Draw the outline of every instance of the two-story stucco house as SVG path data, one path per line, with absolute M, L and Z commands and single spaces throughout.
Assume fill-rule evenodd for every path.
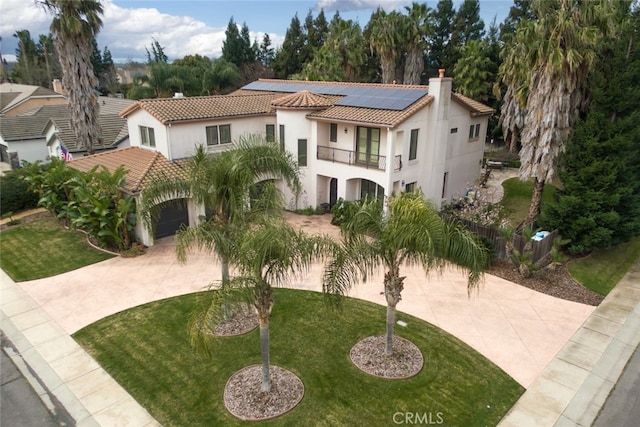
M 297 157 L 302 173 L 304 191 L 295 207 L 289 194 L 289 209 L 335 203 L 337 199 L 355 200 L 366 196 L 386 196 L 418 187 L 438 205 L 463 195 L 479 176 L 488 119 L 494 110 L 482 104 L 452 92 L 452 80 L 441 71 L 440 77 L 430 79 L 429 86 L 416 86 L 277 80 L 258 80 L 229 95 L 217 96 L 141 100 L 120 113 L 127 119 L 131 146 L 162 153 L 171 162 L 193 155 L 196 145 L 206 145 L 210 153 L 231 148 L 234 140 L 243 135 L 258 133 L 273 141 L 277 141 Z
M 462 196 L 479 177 L 488 119 L 494 110 L 482 104 L 452 92 L 452 80 L 441 72 L 439 77 L 430 79 L 429 86 L 414 86 L 278 80 L 258 80 L 229 95 L 140 100 L 125 109 L 119 114 L 127 120 L 130 147 L 70 161 L 69 165 L 85 171 L 99 164 L 111 169 L 123 164 L 127 170 L 140 171 L 140 180 L 125 191 L 136 197 L 144 190 L 144 183 L 156 168 L 180 170 L 179 160 L 191 157 L 198 145 L 204 145 L 212 153 L 233 148 L 233 141 L 250 134 L 260 134 L 277 143 L 296 156 L 301 170 L 304 192 L 296 202 L 291 194 L 286 194 L 290 209 L 331 205 L 339 199 L 356 200 L 366 196 L 382 197 L 419 188 L 439 206 L 453 198 Z M 161 221 L 154 235 L 139 223 L 136 233 L 142 243 L 152 245 L 155 238 L 173 234 L 181 223 L 193 223 L 204 210 L 191 201 L 185 201 L 183 210 L 168 206 L 160 213 Z

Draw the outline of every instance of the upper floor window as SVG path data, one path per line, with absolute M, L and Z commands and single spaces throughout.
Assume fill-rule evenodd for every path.
M 474 124 L 476 125 L 471 125 L 469 131 L 469 140 L 473 140 L 479 138 L 480 130 L 480 124 Z
M 269 142 L 275 142 L 275 125 L 273 124 L 267 124 L 266 127 L 266 141 Z
M 149 127 L 143 126 L 139 126 L 140 130 L 141 140 L 141 145 L 151 147 L 156 147 L 155 136 L 154 129 Z
M 207 146 L 214 146 L 222 144 L 231 144 L 231 138 L 230 125 L 217 125 L 215 126 L 206 126 L 206 134 Z
M 338 126 L 336 123 L 331 123 L 330 126 L 330 142 L 337 142 Z
M 450 131 L 451 134 L 454 134 L 458 132 L 458 128 L 451 128 Z
M 417 158 L 417 154 L 418 136 L 419 129 L 412 129 L 411 132 L 410 142 L 409 153 L 409 160 L 414 160 Z

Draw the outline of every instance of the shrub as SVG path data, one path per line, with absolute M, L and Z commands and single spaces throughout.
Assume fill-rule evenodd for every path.
M 37 193 L 29 189 L 29 184 L 23 180 L 25 173 L 21 168 L 7 173 L 0 178 L 0 216 L 3 216 L 10 212 L 13 213 L 25 210 L 36 208 L 38 204 L 39 197 Z

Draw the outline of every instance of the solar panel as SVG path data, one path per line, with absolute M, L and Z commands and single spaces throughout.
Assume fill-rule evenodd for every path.
M 334 104 L 336 105 L 354 107 L 373 108 L 399 111 L 403 110 L 424 96 L 428 94 L 427 89 L 405 89 L 401 87 L 396 88 L 363 86 L 350 86 L 326 84 L 302 83 L 289 83 L 267 82 L 255 81 L 243 87 L 246 90 L 268 91 L 290 93 L 295 93 L 304 90 L 323 95 L 338 95 L 345 96 Z

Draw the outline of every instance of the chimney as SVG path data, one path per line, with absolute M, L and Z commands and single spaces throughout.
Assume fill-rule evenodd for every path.
M 52 84 L 53 90 L 57 93 L 64 95 L 66 95 L 66 91 L 63 88 L 60 80 L 58 79 L 53 79 Z
M 175 91 L 173 99 L 174 98 L 184 98 L 184 94 L 180 92 L 176 92 Z
M 442 68 L 438 70 L 439 72 L 439 77 L 440 79 L 444 78 L 445 74 L 445 70 L 446 69 Z

